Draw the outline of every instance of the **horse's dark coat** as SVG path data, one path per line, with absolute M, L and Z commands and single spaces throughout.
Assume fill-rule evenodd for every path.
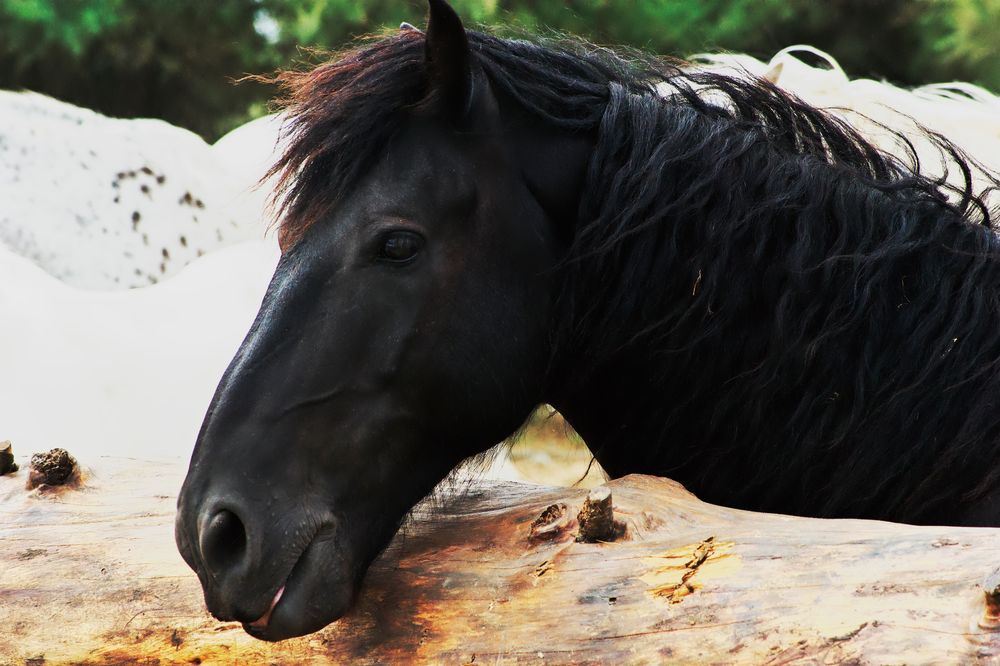
M 274 639 L 316 629 L 346 611 L 358 580 L 407 509 L 455 464 L 510 432 L 536 402 L 548 401 L 569 417 L 609 473 L 643 472 L 673 476 L 705 500 L 739 507 L 820 516 L 854 516 L 917 522 L 1000 524 L 995 499 L 1000 470 L 993 454 L 1000 432 L 1000 248 L 986 204 L 971 191 L 974 165 L 942 138 L 942 154 L 966 176 L 966 187 L 951 191 L 876 150 L 845 125 L 762 82 L 687 71 L 648 56 L 621 56 L 580 43 L 534 43 L 465 32 L 446 4 L 433 0 L 429 34 L 406 28 L 305 74 L 284 75 L 290 94 L 290 146 L 280 162 L 284 254 L 260 314 L 212 402 L 179 503 L 178 544 L 201 578 L 213 613 L 247 622 L 262 615 L 282 580 L 289 588 L 261 637 Z M 420 236 L 412 257 L 388 243 L 402 233 Z M 245 466 L 232 455 L 244 446 L 273 465 Z

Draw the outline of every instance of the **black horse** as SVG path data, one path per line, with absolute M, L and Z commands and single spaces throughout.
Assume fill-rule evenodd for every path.
M 550 402 L 574 425 L 611 476 L 634 472 L 671 476 L 709 502 L 763 511 L 970 525 L 1000 525 L 998 442 L 1000 438 L 1000 247 L 986 204 L 971 191 L 972 164 L 944 140 L 936 139 L 967 185 L 952 191 L 877 150 L 847 126 L 762 82 L 688 71 L 650 56 L 618 54 L 577 42 L 515 41 L 467 31 L 444 0 L 433 0 L 426 34 L 408 26 L 307 73 L 286 74 L 291 117 L 288 149 L 280 161 L 283 253 L 257 319 L 223 379 L 207 414 L 178 503 L 176 542 L 202 582 L 209 610 L 220 619 L 242 621 L 251 634 L 272 641 L 317 630 L 347 612 L 368 565 L 388 542 L 405 513 L 457 464 L 513 433 L 536 404 Z

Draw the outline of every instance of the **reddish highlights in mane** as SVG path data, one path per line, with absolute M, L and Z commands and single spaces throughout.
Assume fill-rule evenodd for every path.
M 279 86 L 283 93 L 275 105 L 288 115 L 281 132 L 281 141 L 287 148 L 263 178 L 279 177 L 272 198 L 279 223 L 278 238 L 283 251 L 295 244 L 311 226 L 331 211 L 364 172 L 368 170 L 396 131 L 403 116 L 401 110 L 417 108 L 427 87 L 424 63 L 424 35 L 418 31 L 403 30 L 351 49 L 333 54 L 330 61 L 309 71 L 282 71 L 273 76 L 256 79 Z

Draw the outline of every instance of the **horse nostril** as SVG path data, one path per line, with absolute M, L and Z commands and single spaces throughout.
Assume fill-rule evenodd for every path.
M 242 522 L 236 514 L 227 510 L 219 510 L 207 523 L 200 534 L 200 545 L 203 557 L 207 566 L 215 572 L 220 572 L 236 565 L 242 560 L 246 549 L 246 531 Z

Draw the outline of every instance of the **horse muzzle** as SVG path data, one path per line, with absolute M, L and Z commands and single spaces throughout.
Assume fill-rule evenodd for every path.
M 180 553 L 200 578 L 208 611 L 219 620 L 241 622 L 246 632 L 261 640 L 276 641 L 315 632 L 344 615 L 351 607 L 363 572 L 337 519 L 328 511 L 299 511 L 294 521 L 285 517 L 270 524 L 262 520 L 250 522 L 243 516 L 276 514 L 241 510 L 230 503 L 208 501 L 193 513 L 186 510 L 182 502 L 178 513 L 175 534 Z

